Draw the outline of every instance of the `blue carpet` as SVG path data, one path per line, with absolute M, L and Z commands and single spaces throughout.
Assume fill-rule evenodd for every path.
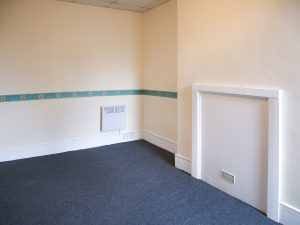
M 138 141 L 114 145 L 79 151 L 21 160 L 0 163 L 0 225 L 7 225 L 134 225 L 196 225 L 238 225 L 277 224 L 270 220 L 263 214 L 250 206 L 201 181 L 195 179 L 183 172 L 174 168 L 174 155 L 144 141 Z

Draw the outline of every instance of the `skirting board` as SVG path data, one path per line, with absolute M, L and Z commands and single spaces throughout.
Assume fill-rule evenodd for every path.
M 91 148 L 114 144 L 132 141 L 139 140 L 143 139 L 151 143 L 169 151 L 176 154 L 177 149 L 177 145 L 175 142 L 146 131 L 135 131 L 133 132 L 124 132 L 123 134 L 119 134 L 119 132 L 114 132 L 110 134 L 98 136 L 89 137 L 57 141 L 46 143 L 42 143 L 30 145 L 26 145 L 7 147 L 0 149 L 0 162 L 22 159 L 53 154 L 61 153 L 70 151 L 74 151 Z
M 155 145 L 159 147 L 169 151 L 169 152 L 176 153 L 177 151 L 177 143 L 176 143 L 173 141 L 155 134 L 152 133 L 148 131 L 143 131 L 143 134 L 142 139 Z
M 287 204 L 282 202 L 280 205 L 280 222 L 285 225 L 299 225 L 300 223 L 300 210 Z
M 184 157 L 177 154 L 175 154 L 175 167 L 186 172 L 186 173 L 191 174 L 191 160 L 187 159 Z
M 134 131 L 136 132 L 131 132 L 119 134 L 119 132 L 108 135 L 97 136 L 65 140 L 39 144 L 27 145 L 8 147 L 0 149 L 0 162 L 15 160 L 34 157 L 54 154 L 91 148 L 120 143 L 138 140 L 142 139 L 142 131 Z

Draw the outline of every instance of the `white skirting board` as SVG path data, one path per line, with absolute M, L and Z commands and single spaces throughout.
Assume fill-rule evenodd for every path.
M 186 173 L 191 174 L 191 160 L 187 159 L 184 157 L 177 154 L 175 154 L 175 167 L 186 172 Z
M 173 141 L 155 134 L 152 133 L 148 131 L 143 131 L 143 134 L 142 139 L 166 150 L 170 152 L 175 153 L 177 152 L 177 143 Z
M 120 143 L 132 141 L 139 140 L 143 139 L 151 143 L 169 151 L 176 154 L 177 149 L 177 145 L 175 142 L 168 139 L 152 133 L 151 132 L 138 130 L 139 131 L 127 132 L 119 133 L 118 131 L 100 135 L 96 136 L 80 138 L 57 141 L 46 143 L 40 143 L 36 144 L 7 147 L 0 149 L 0 162 L 8 161 L 27 158 L 47 155 L 79 150 Z
M 299 225 L 300 223 L 300 210 L 287 204 L 282 202 L 280 205 L 280 223 L 284 224 L 285 225 Z
M 15 160 L 34 157 L 54 154 L 91 148 L 120 143 L 138 140 L 142 139 L 142 131 L 134 131 L 136 132 L 131 132 L 120 134 L 117 132 L 110 133 L 109 135 L 103 135 L 73 139 L 64 140 L 51 142 L 47 143 L 42 143 L 30 145 L 25 145 L 17 146 L 2 148 L 0 150 L 0 162 Z

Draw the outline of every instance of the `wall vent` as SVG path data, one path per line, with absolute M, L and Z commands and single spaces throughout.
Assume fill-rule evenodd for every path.
M 101 131 L 112 131 L 125 129 L 126 125 L 126 109 L 125 105 L 117 105 L 113 106 L 103 106 L 102 108 L 101 119 L 102 123 L 101 124 Z
M 221 172 L 223 179 L 230 183 L 235 184 L 235 175 L 231 173 L 224 170 L 221 171 Z

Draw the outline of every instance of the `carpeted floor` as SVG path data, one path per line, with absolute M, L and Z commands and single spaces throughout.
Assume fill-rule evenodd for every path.
M 275 224 L 260 212 L 246 204 L 224 193 L 201 181 L 195 179 L 174 167 L 174 155 L 144 141 L 138 141 L 120 144 L 92 149 L 8 162 L 0 162 L 0 225 L 7 225 L 140 225 L 160 224 L 165 225 L 240 225 Z

